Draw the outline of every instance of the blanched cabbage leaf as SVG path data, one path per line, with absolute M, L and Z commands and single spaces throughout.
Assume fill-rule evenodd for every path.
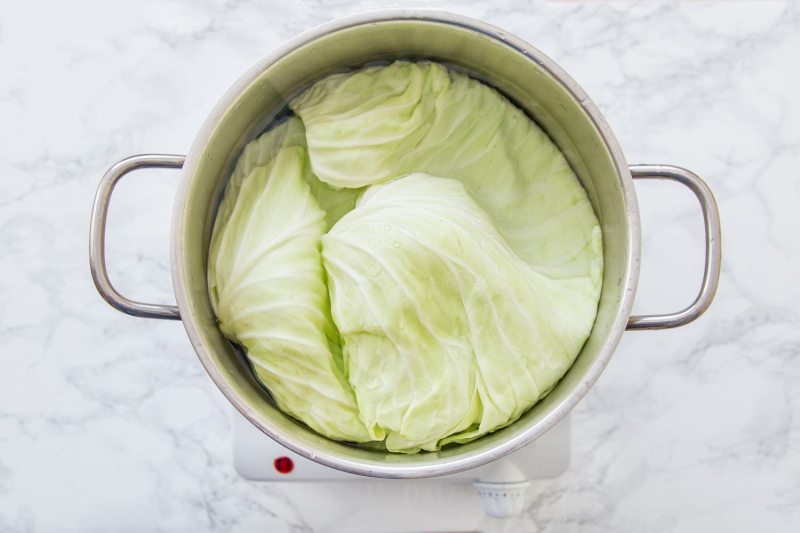
M 296 115 L 247 145 L 234 171 L 217 216 L 210 249 L 209 290 L 224 335 L 243 346 L 257 374 L 283 410 L 329 438 L 357 442 L 379 442 L 392 452 L 435 450 L 449 442 L 466 442 L 513 422 L 553 388 L 575 360 L 591 330 L 597 309 L 603 272 L 601 232 L 587 195 L 559 150 L 544 132 L 494 89 L 434 63 L 399 62 L 324 78 L 289 104 Z
M 514 421 L 557 382 L 573 362 L 593 324 L 596 304 L 591 297 L 564 288 L 557 282 L 535 272 L 516 255 L 459 181 L 416 174 L 369 188 L 354 211 L 344 216 L 323 239 L 323 262 L 329 278 L 333 318 L 340 331 L 348 355 L 350 375 L 362 417 L 374 439 L 382 439 L 385 432 L 387 449 L 397 451 L 436 450 L 443 442 L 468 440 Z
M 257 166 L 244 176 L 244 166 L 237 167 L 238 179 L 230 184 L 216 221 L 209 263 L 209 284 L 220 328 L 227 337 L 243 346 L 257 376 L 267 387 L 281 409 L 301 420 L 317 431 L 332 438 L 362 442 L 370 440 L 359 414 L 352 388 L 347 381 L 338 332 L 331 320 L 329 298 L 320 256 L 320 238 L 327 228 L 325 214 L 312 194 L 308 182 L 311 178 L 305 151 L 290 134 L 290 126 L 284 125 L 267 134 L 269 158 L 264 166 Z
M 548 277 L 562 279 L 580 292 L 598 294 L 602 275 L 601 237 L 597 220 L 586 194 L 564 156 L 546 134 L 520 110 L 491 87 L 435 63 L 415 63 L 399 61 L 388 66 L 366 68 L 356 72 L 329 76 L 308 89 L 290 104 L 305 124 L 312 169 L 321 181 L 337 187 L 359 187 L 384 182 L 414 171 L 461 180 L 470 196 L 490 215 L 494 224 L 518 256 Z

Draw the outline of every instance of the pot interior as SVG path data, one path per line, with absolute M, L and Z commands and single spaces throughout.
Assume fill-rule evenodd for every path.
M 304 456 L 350 472 L 388 477 L 416 477 L 439 475 L 478 466 L 524 445 L 561 419 L 594 383 L 616 347 L 628 317 L 638 274 L 638 219 L 628 169 L 612 134 L 592 103 L 569 77 L 538 51 L 485 25 L 448 15 L 418 17 L 404 13 L 386 17 L 362 17 L 324 27 L 283 46 L 277 53 L 267 57 L 239 81 L 216 108 L 195 142 L 187 160 L 176 205 L 173 233 L 173 266 L 177 296 L 187 331 L 201 360 L 218 386 L 242 413 L 271 436 Z M 331 73 L 377 61 L 400 59 L 428 59 L 453 65 L 495 87 L 543 127 L 566 156 L 589 195 L 603 231 L 605 263 L 604 283 L 594 330 L 572 368 L 547 397 L 510 426 L 468 444 L 447 446 L 439 452 L 405 455 L 367 449 L 327 440 L 279 410 L 217 327 L 207 292 L 206 267 L 211 229 L 221 195 L 233 167 L 245 144 L 259 135 L 289 99 L 311 83 Z

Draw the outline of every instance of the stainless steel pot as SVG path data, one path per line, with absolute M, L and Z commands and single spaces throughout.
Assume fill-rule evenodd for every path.
M 90 235 L 90 265 L 97 289 L 109 304 L 121 311 L 139 317 L 182 320 L 193 347 L 213 380 L 233 405 L 259 429 L 288 448 L 316 462 L 348 472 L 376 477 L 413 478 L 437 476 L 469 469 L 497 459 L 535 440 L 564 416 L 581 400 L 603 371 L 626 329 L 660 329 L 681 326 L 700 316 L 711 303 L 718 284 L 721 257 L 719 214 L 711 191 L 697 175 L 675 166 L 639 165 L 629 167 L 606 121 L 582 89 L 558 65 L 532 46 L 485 23 L 446 13 L 423 10 L 389 10 L 358 15 L 326 24 L 293 39 L 266 57 L 239 79 L 216 106 L 198 134 L 187 156 L 167 155 L 139 155 L 118 162 L 102 178 L 94 204 Z M 207 295 L 206 270 L 210 232 L 222 190 L 244 145 L 258 135 L 282 105 L 309 84 L 333 72 L 372 61 L 398 58 L 427 59 L 455 65 L 494 86 L 536 120 L 560 147 L 584 185 L 600 221 L 604 237 L 605 278 L 595 326 L 575 364 L 550 394 L 512 425 L 467 444 L 447 447 L 439 452 L 403 455 L 365 449 L 329 440 L 279 411 L 219 330 Z M 152 167 L 183 168 L 172 219 L 171 248 L 172 273 L 177 307 L 134 302 L 117 293 L 108 279 L 104 256 L 105 223 L 110 196 L 117 181 L 132 170 Z M 696 300 L 681 312 L 655 316 L 630 316 L 639 276 L 640 248 L 640 220 L 632 178 L 674 180 L 690 188 L 700 201 L 705 224 L 706 256 L 703 282 Z

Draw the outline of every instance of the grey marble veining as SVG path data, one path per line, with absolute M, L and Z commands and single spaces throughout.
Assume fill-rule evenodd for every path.
M 682 2 L 528 1 L 400 2 L 217 0 L 88 1 L 31 0 L 0 5 L 0 531 L 284 531 L 318 533 L 337 529 L 308 510 L 308 502 L 341 513 L 346 500 L 328 489 L 250 484 L 232 470 L 227 403 L 201 368 L 179 324 L 139 320 L 116 313 L 98 297 L 90 280 L 87 261 L 88 216 L 96 184 L 108 165 L 123 157 L 142 152 L 186 153 L 203 119 L 231 83 L 261 56 L 307 28 L 339 16 L 379 6 L 433 6 L 486 20 L 524 38 L 560 63 L 585 89 L 608 118 L 630 162 L 678 164 L 696 171 L 715 190 L 723 220 L 723 276 L 713 308 L 695 324 L 669 332 L 629 332 L 599 383 L 573 413 L 573 465 L 562 478 L 533 485 L 526 512 L 545 532 L 595 532 L 798 531 L 800 525 L 800 228 L 800 6 L 794 2 Z M 121 292 L 146 301 L 171 302 L 167 229 L 177 174 L 163 171 L 138 174 L 119 185 L 110 210 L 108 256 L 112 277 Z M 673 184 L 637 184 L 643 218 L 644 268 L 635 312 L 672 311 L 690 302 L 700 281 L 702 244 L 699 209 L 689 194 Z M 393 489 L 369 485 L 368 491 L 389 498 Z

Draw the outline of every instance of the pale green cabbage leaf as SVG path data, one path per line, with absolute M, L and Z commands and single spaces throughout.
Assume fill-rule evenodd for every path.
M 471 439 L 514 421 L 549 390 L 572 364 L 593 324 L 596 303 L 591 296 L 581 294 L 535 272 L 515 254 L 493 225 L 491 219 L 466 192 L 460 181 L 416 174 L 369 188 L 352 212 L 344 216 L 322 240 L 324 265 L 328 274 L 333 318 L 341 333 L 349 362 L 349 378 L 355 390 L 362 418 L 374 439 L 386 435 L 386 448 L 397 451 L 436 450 L 444 443 Z
M 312 169 L 321 181 L 337 187 L 358 187 L 385 182 L 413 171 L 461 180 L 470 196 L 491 216 L 494 224 L 517 254 L 547 277 L 562 279 L 578 291 L 598 295 L 602 273 L 601 233 L 588 197 L 562 153 L 542 130 L 521 111 L 491 87 L 435 63 L 415 63 L 399 61 L 388 66 L 366 68 L 356 72 L 329 76 L 308 89 L 290 104 L 305 124 Z
M 256 142 L 264 146 L 255 162 L 266 162 L 245 173 L 252 150 L 246 150 L 229 186 L 216 220 L 209 261 L 209 285 L 220 328 L 227 337 L 243 346 L 257 376 L 266 385 L 279 407 L 321 433 L 335 439 L 363 442 L 371 440 L 360 418 L 352 388 L 347 381 L 338 332 L 331 319 L 329 298 L 320 256 L 320 237 L 327 230 L 326 214 L 314 196 L 308 182 L 312 181 L 305 151 L 291 131 L 300 122 L 295 119 L 269 132 Z

